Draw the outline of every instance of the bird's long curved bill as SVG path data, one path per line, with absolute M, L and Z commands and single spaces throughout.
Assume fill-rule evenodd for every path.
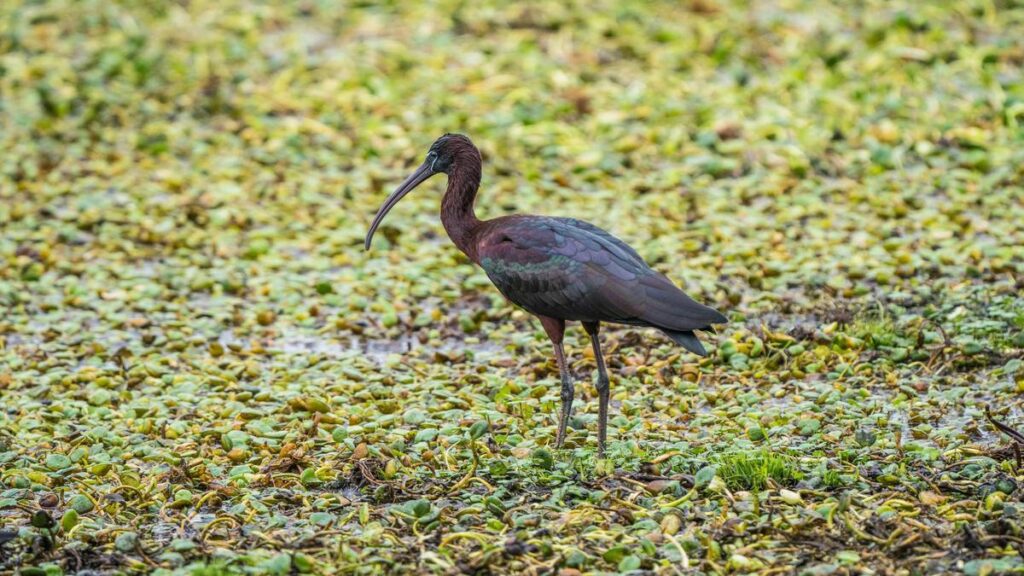
M 373 235 L 384 218 L 391 209 L 407 194 L 421 183 L 433 175 L 430 164 L 425 162 L 413 173 L 390 195 L 387 198 L 378 211 L 373 221 L 365 238 L 364 249 L 368 250 L 370 248 Z

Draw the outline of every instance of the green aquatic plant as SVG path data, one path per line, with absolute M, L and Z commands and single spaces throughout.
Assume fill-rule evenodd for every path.
M 429 2 L 9 0 L 0 2 L 0 573 L 252 574 L 517 573 L 745 573 L 984 574 L 1019 570 L 1020 396 L 1024 388 L 1024 240 L 1022 6 L 1014 1 L 820 3 L 808 1 Z M 431 141 L 444 132 L 469 133 L 485 158 L 480 218 L 519 213 L 572 216 L 591 222 L 628 242 L 651 267 L 729 317 L 700 359 L 641 329 L 608 326 L 602 333 L 610 384 L 607 459 L 597 459 L 599 396 L 589 379 L 597 367 L 585 333 L 570 329 L 563 340 L 577 392 L 561 451 L 556 449 L 560 374 L 543 329 L 493 289 L 486 274 L 450 246 L 437 220 L 438 188 L 408 196 L 376 233 L 374 252 L 361 250 L 374 210 Z
M 756 449 L 758 450 L 727 453 L 723 455 L 716 460 L 717 473 L 730 488 L 759 491 L 768 486 L 769 481 L 779 486 L 788 486 L 803 476 L 791 457 L 766 449 Z

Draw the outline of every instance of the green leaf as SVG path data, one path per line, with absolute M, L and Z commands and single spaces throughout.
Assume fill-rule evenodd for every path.
M 417 426 L 428 420 L 428 414 L 422 410 L 412 409 L 404 413 L 403 418 L 405 423 L 413 426 Z
M 469 435 L 471 439 L 476 440 L 480 438 L 487 432 L 488 428 L 488 423 L 482 420 L 476 422 L 471 426 L 469 431 Z
M 79 514 L 75 509 L 71 508 L 71 509 L 66 510 L 62 517 L 60 522 L 62 530 L 66 533 L 68 532 L 78 524 L 79 520 Z
M 550 451 L 544 448 L 538 448 L 533 451 L 531 455 L 532 462 L 536 467 L 547 470 L 553 469 L 554 465 L 554 459 Z
M 49 529 L 53 527 L 55 523 L 52 517 L 49 513 L 44 510 L 38 510 L 31 516 L 31 525 L 37 528 L 44 529 Z
M 73 464 L 70 458 L 63 454 L 51 454 L 46 457 L 45 463 L 47 468 L 54 471 L 58 471 L 66 469 L 72 466 Z
M 115 537 L 115 547 L 118 551 L 126 553 L 134 552 L 138 544 L 138 535 L 134 532 L 124 532 Z
M 699 488 L 703 488 L 707 486 L 715 476 L 717 470 L 716 466 L 708 465 L 698 471 L 694 477 L 695 487 Z
M 95 508 L 92 500 L 84 495 L 80 494 L 77 494 L 70 499 L 68 503 L 69 507 L 74 510 L 79 514 L 86 514 L 90 512 Z
M 422 499 L 412 501 L 409 505 L 409 509 L 415 517 L 420 518 L 425 516 L 431 512 L 431 504 L 428 500 Z
M 623 546 L 617 546 L 606 550 L 601 557 L 608 563 L 617 565 L 629 554 L 629 549 Z
M 618 565 L 619 572 L 626 573 L 637 570 L 641 567 L 641 560 L 638 556 L 632 555 L 623 557 Z
M 333 514 L 324 512 L 315 512 L 310 515 L 310 522 L 315 525 L 320 526 L 326 526 L 330 524 L 335 520 L 335 516 Z

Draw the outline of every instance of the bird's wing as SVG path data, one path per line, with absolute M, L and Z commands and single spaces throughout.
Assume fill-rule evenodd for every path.
M 621 240 L 589 223 L 569 218 L 519 217 L 499 220 L 480 237 L 478 254 L 481 265 L 491 280 L 508 299 L 535 314 L 570 320 L 601 321 L 653 326 L 674 330 L 700 329 L 725 320 L 719 313 L 690 299 L 663 275 L 651 269 L 635 251 Z

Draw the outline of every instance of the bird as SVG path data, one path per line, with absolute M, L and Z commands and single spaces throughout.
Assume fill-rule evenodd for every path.
M 516 214 L 481 220 L 476 216 L 474 207 L 482 176 L 482 156 L 469 137 L 459 134 L 445 134 L 432 143 L 422 164 L 387 197 L 375 215 L 365 237 L 364 250 L 370 250 L 374 234 L 390 210 L 411 191 L 436 174 L 447 174 L 447 188 L 441 200 L 440 220 L 449 238 L 472 262 L 481 267 L 495 287 L 508 300 L 538 318 L 552 344 L 561 382 L 561 405 L 555 447 L 562 448 L 575 394 L 575 385 L 566 360 L 563 342 L 567 322 L 580 322 L 589 337 L 598 371 L 596 387 L 599 399 L 598 432 L 598 456 L 605 457 L 610 384 L 599 335 L 601 323 L 655 328 L 690 352 L 705 357 L 706 351 L 694 331 L 714 331 L 713 325 L 727 323 L 725 315 L 690 298 L 665 275 L 651 268 L 633 248 L 612 234 L 592 224 L 575 218 Z

